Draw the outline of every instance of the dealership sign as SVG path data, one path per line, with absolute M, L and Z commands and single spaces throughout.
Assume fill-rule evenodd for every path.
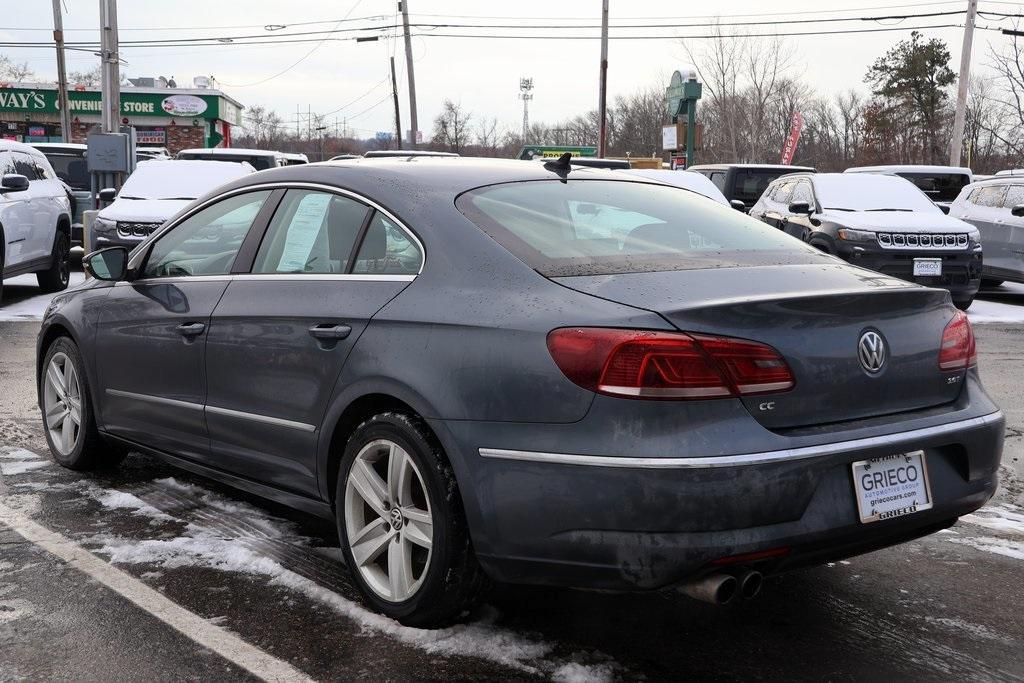
M 224 98 L 216 95 L 168 95 L 160 93 L 133 92 L 126 90 L 121 92 L 121 115 L 126 117 L 141 116 L 202 118 L 208 120 L 222 119 L 221 110 L 225 112 L 226 120 L 234 124 L 239 122 L 240 113 L 237 107 Z M 49 114 L 58 114 L 57 89 L 0 87 L 0 113 Z M 100 91 L 68 91 L 69 109 L 72 115 L 100 116 L 103 110 Z

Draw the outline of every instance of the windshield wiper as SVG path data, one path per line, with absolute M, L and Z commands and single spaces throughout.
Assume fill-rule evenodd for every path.
M 141 197 L 129 196 L 125 196 L 121 195 L 123 196 L 118 197 L 119 199 L 136 200 L 143 200 L 146 198 Z
M 874 209 L 867 209 L 864 211 L 869 212 L 893 211 L 900 212 L 913 212 L 913 209 L 905 208 L 876 208 Z
M 185 200 L 190 201 L 196 198 L 194 197 L 160 197 L 159 200 Z
M 840 207 L 823 207 L 823 210 L 834 210 L 850 212 L 854 212 L 855 210 L 850 208 Z

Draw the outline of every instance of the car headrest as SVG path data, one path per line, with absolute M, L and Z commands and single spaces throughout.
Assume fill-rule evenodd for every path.
M 387 243 L 387 238 L 385 225 L 381 219 L 377 217 L 370 225 L 365 235 L 360 251 L 360 257 L 364 259 L 382 259 L 386 257 Z

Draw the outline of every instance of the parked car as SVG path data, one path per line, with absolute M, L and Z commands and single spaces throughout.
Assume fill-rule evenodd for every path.
M 39 288 L 45 292 L 55 292 L 67 288 L 70 272 L 68 258 L 71 245 L 71 209 L 66 189 L 43 154 L 29 145 L 13 141 L 0 140 L 0 303 L 2 299 L 3 279 L 35 272 Z
M 751 215 L 848 262 L 903 279 L 949 290 L 955 305 L 965 310 L 971 305 L 979 287 L 982 269 L 982 243 L 977 229 L 961 220 L 948 216 L 911 182 L 895 175 L 848 173 L 793 174 L 774 181 L 751 210 Z
M 982 266 L 982 286 L 997 286 L 1006 281 L 1024 283 L 1024 176 L 1003 175 L 983 182 L 976 182 L 962 190 L 951 206 L 950 215 L 969 223 L 980 232 L 980 239 L 984 249 L 984 258 Z
M 67 185 L 72 217 L 72 232 L 71 237 L 72 245 L 82 245 L 83 212 L 96 206 L 87 166 L 86 157 L 87 145 L 77 143 L 32 143 L 31 146 L 42 152 L 50 163 L 59 179 Z
M 648 169 L 629 169 L 624 172 L 632 176 L 657 181 L 692 191 L 727 206 L 731 205 L 722 193 L 707 177 L 702 174 L 690 171 L 680 170 Z M 743 203 L 735 200 L 736 204 L 731 206 L 737 207 Z
M 846 169 L 845 173 L 869 173 L 897 175 L 912 182 L 934 202 L 948 212 L 949 206 L 963 188 L 973 182 L 973 175 L 971 169 L 964 167 L 921 165 L 882 165 L 876 166 L 853 167 Z
M 302 153 L 281 153 L 285 161 L 285 165 L 300 165 L 309 163 L 307 155 Z
M 596 168 L 626 170 L 631 168 L 629 161 L 624 159 L 614 159 L 594 157 L 570 157 L 569 163 L 574 166 Z M 555 162 L 558 158 L 544 157 L 536 157 L 530 160 L 532 163 L 548 163 Z
M 971 325 L 945 292 L 853 267 L 762 223 L 686 190 L 602 170 L 469 158 L 365 160 L 272 170 L 235 181 L 193 203 L 129 254 L 123 247 L 100 250 L 84 261 L 95 278 L 48 308 L 38 338 L 39 401 L 55 461 L 75 470 L 114 464 L 131 448 L 151 453 L 186 469 L 336 521 L 345 562 L 367 605 L 406 624 L 428 626 L 456 619 L 477 600 L 487 580 L 623 590 L 675 587 L 714 603 L 757 593 L 763 575 L 865 552 L 941 530 L 983 505 L 996 490 L 1005 419 L 980 386 Z
M 114 246 L 133 248 L 166 221 L 198 197 L 205 195 L 221 185 L 253 173 L 254 169 L 247 162 L 152 160 L 139 164 L 116 195 L 113 190 L 100 191 L 101 199 L 114 201 L 99 211 L 94 220 L 92 230 L 92 249 Z
M 459 157 L 460 155 L 455 153 L 427 150 L 371 150 L 364 153 L 364 158 L 392 158 L 427 157 Z
M 1009 176 L 1024 175 L 1024 169 L 1007 169 L 996 172 L 995 176 Z
M 691 166 L 689 170 L 706 175 L 731 203 L 735 200 L 743 203 L 745 211 L 749 211 L 771 181 L 783 175 L 796 172 L 814 173 L 815 169 L 811 167 L 765 164 L 708 164 Z
M 166 147 L 148 146 L 137 146 L 136 151 L 138 155 L 143 155 L 147 157 L 147 159 L 168 159 L 173 158 L 173 156 Z
M 182 150 L 175 155 L 175 159 L 184 160 L 199 160 L 222 161 L 238 163 L 246 162 L 258 171 L 287 165 L 284 155 L 276 151 L 238 148 L 202 148 Z

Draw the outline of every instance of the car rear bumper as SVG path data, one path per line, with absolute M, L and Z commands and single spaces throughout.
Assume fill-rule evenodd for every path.
M 875 247 L 866 247 L 855 244 L 842 244 L 839 249 L 839 255 L 849 263 L 922 285 L 947 289 L 955 301 L 961 301 L 973 298 L 979 288 L 982 274 L 982 251 L 971 251 L 949 252 L 944 251 L 882 250 Z M 913 258 L 942 258 L 942 276 L 922 277 L 913 275 Z
M 497 440 L 519 431 L 527 442 L 530 425 L 496 427 L 496 423 L 444 422 L 434 426 L 461 450 L 456 472 L 473 480 L 462 488 L 475 547 L 484 569 L 497 580 L 618 590 L 656 589 L 694 578 L 731 563 L 732 557 L 769 551 L 770 558 L 737 562 L 770 573 L 865 552 L 937 531 L 984 504 L 995 491 L 1003 440 L 1004 417 L 989 404 L 989 412 L 966 417 L 971 408 L 926 426 L 803 447 L 744 452 L 723 456 L 704 456 L 689 452 L 650 457 L 586 454 L 559 451 L 493 448 Z M 850 465 L 854 461 L 916 450 L 925 451 L 933 501 L 932 509 L 893 519 L 865 524 L 859 521 Z

